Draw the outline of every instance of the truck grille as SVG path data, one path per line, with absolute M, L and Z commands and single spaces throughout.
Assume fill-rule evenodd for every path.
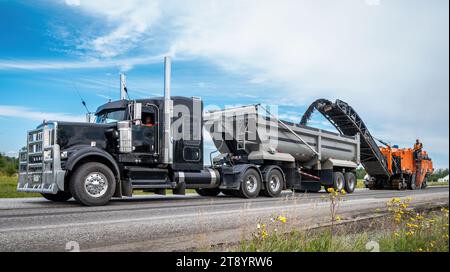
M 27 137 L 27 146 L 19 152 L 19 178 L 18 191 L 24 191 L 49 192 L 53 191 L 53 185 L 52 180 L 47 180 L 49 176 L 53 175 L 53 165 L 55 138 L 55 129 L 52 123 L 48 123 L 35 130 L 29 131 Z

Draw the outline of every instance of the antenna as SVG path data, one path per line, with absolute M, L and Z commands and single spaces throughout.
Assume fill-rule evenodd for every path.
M 79 91 L 74 82 L 70 76 L 67 72 L 67 71 L 63 69 L 63 70 L 66 74 L 67 75 L 70 82 L 71 82 L 72 86 L 75 90 L 80 99 L 82 104 L 86 110 L 87 112 L 87 114 L 91 114 L 92 112 L 89 110 L 85 101 L 81 95 Z

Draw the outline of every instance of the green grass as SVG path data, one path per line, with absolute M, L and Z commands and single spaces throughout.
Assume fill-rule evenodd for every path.
M 17 175 L 11 176 L 11 177 L 3 175 L 0 175 L 0 198 L 10 198 L 37 197 L 41 197 L 41 195 L 37 193 L 31 193 L 17 192 L 16 187 L 17 189 L 17 185 L 18 179 Z
M 428 182 L 428 186 L 448 186 L 449 184 L 449 182 L 440 182 L 434 181 L 436 182 Z
M 373 250 L 372 244 L 378 245 L 381 252 L 413 252 L 422 251 L 445 252 L 449 251 L 449 241 L 448 237 L 449 229 L 448 209 L 441 209 L 443 210 L 424 214 L 420 222 L 416 221 L 414 223 L 420 226 L 412 233 L 409 231 L 413 230 L 406 220 L 399 224 L 395 224 L 391 217 L 378 219 L 374 219 L 369 225 L 365 226 L 350 224 L 313 230 L 307 231 L 293 230 L 286 234 L 281 231 L 283 227 L 279 222 L 271 223 L 267 226 L 263 225 L 260 229 L 253 234 L 254 238 L 249 241 L 243 241 L 234 249 L 238 251 L 251 252 L 365 252 Z

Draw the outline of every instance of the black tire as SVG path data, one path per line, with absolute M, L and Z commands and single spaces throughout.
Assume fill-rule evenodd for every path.
M 110 168 L 103 164 L 94 162 L 90 162 L 82 165 L 77 168 L 73 173 L 70 180 L 70 191 L 74 198 L 79 202 L 84 205 L 89 206 L 99 206 L 107 204 L 109 202 L 115 191 L 115 186 L 116 184 L 114 175 Z M 89 193 L 86 185 L 87 179 L 94 180 L 103 184 L 102 190 L 96 194 L 99 196 L 95 196 L 96 192 Z
M 196 190 L 196 191 L 199 195 L 204 196 L 216 196 L 220 193 L 220 189 L 216 188 L 210 188 L 212 189 L 206 188 L 197 189 Z
M 239 191 L 239 196 L 243 198 L 253 198 L 258 196 L 260 192 L 261 188 L 261 178 L 258 171 L 252 168 L 248 168 L 244 174 L 243 173 L 243 177 L 242 182 Z
M 267 178 L 265 186 L 265 189 L 260 191 L 261 195 L 269 197 L 276 197 L 280 196 L 281 192 L 283 191 L 284 185 L 284 179 L 283 175 L 280 171 L 279 169 L 274 168 L 268 173 L 267 174 Z
M 326 191 L 328 192 L 328 188 L 332 188 L 337 191 L 342 191 L 340 190 L 345 189 L 345 178 L 343 173 L 341 172 L 334 172 L 333 175 L 333 185 L 331 186 L 324 186 Z
M 352 172 L 346 172 L 344 176 L 345 181 L 345 185 L 344 187 L 346 192 L 349 193 L 353 193 L 356 187 L 357 183 L 356 175 Z
M 415 173 L 411 175 L 408 181 L 407 188 L 411 190 L 415 190 L 417 189 L 416 182 L 416 175 Z
M 58 191 L 57 194 L 48 194 L 42 193 L 41 195 L 46 199 L 55 202 L 64 202 L 72 198 L 72 196 L 70 192 Z

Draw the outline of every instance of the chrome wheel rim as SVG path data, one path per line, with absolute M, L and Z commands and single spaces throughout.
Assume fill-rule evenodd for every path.
M 257 179 L 254 175 L 250 175 L 247 177 L 246 184 L 246 188 L 249 193 L 253 193 L 256 192 L 257 188 Z
M 280 178 L 276 175 L 272 175 L 269 181 L 269 186 L 272 192 L 275 192 L 279 190 L 280 186 Z
M 98 172 L 94 172 L 89 174 L 86 178 L 84 182 L 84 186 L 85 190 L 89 196 L 97 198 L 103 196 L 106 192 L 108 188 L 108 184 L 107 179 L 102 173 Z
M 344 185 L 344 183 L 343 179 L 337 179 L 336 184 L 337 191 L 338 189 L 339 191 L 343 189 Z
M 349 189 L 352 190 L 353 190 L 356 184 L 355 180 L 351 179 L 348 185 Z

